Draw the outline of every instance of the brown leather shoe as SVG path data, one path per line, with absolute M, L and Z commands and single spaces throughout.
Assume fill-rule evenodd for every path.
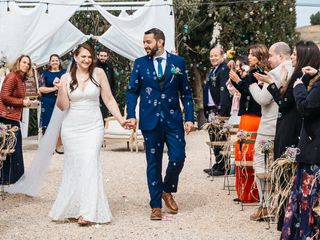
M 162 220 L 162 217 L 161 208 L 152 208 L 151 211 L 150 219 L 153 220 Z
M 173 198 L 172 194 L 170 193 L 163 192 L 162 197 L 164 201 L 166 206 L 170 211 L 170 213 L 175 214 L 179 213 L 178 212 L 178 208 L 177 204 Z
M 254 221 L 258 221 L 263 219 L 264 217 L 268 216 L 268 210 L 267 208 L 259 207 L 254 213 L 250 215 L 250 220 Z
M 266 208 L 267 207 L 263 208 L 262 213 L 262 219 L 266 221 L 274 221 L 275 217 L 276 209 Z

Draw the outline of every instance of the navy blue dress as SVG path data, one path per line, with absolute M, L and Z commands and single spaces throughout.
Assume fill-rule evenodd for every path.
M 56 101 L 57 96 L 57 92 L 49 92 L 51 93 L 42 94 L 41 99 L 41 108 L 40 127 L 44 130 L 46 129 L 50 121 L 51 117 Z M 50 70 L 46 70 L 42 73 L 39 84 L 40 87 L 54 87 L 53 82 L 55 78 L 59 78 L 59 80 L 66 71 L 63 69 L 58 72 L 51 72 Z

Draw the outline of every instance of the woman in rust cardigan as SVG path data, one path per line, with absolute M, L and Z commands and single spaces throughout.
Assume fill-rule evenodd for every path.
M 26 96 L 26 88 L 25 81 L 27 76 L 31 71 L 31 60 L 29 56 L 25 55 L 21 55 L 16 61 L 9 75 L 6 76 L 3 83 L 0 95 L 0 123 L 6 124 L 19 127 L 19 130 L 16 135 L 17 139 L 15 148 L 15 152 L 9 156 L 7 158 L 3 163 L 3 168 L 0 175 L 0 185 L 6 184 L 10 184 L 14 183 L 23 175 L 24 171 L 24 167 L 22 149 L 22 138 L 20 128 L 20 122 L 22 114 L 23 107 L 32 105 L 30 101 Z

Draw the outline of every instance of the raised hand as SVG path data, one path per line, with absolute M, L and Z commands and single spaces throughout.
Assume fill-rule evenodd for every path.
M 288 71 L 285 65 L 282 65 L 280 73 L 280 76 L 281 86 L 285 86 L 287 84 L 288 78 Z
M 229 76 L 230 78 L 233 82 L 237 83 L 242 80 L 240 78 L 235 71 L 231 70 L 230 69 Z
M 31 102 L 29 98 L 25 98 L 24 100 L 23 98 L 23 106 L 28 107 L 32 106 L 31 105 Z
M 302 68 L 302 72 L 311 76 L 313 76 L 318 73 L 318 70 L 312 67 L 308 66 Z
M 235 61 L 234 60 L 230 60 L 227 64 L 227 66 L 228 66 L 230 70 L 235 70 L 236 66 Z
M 60 79 L 56 77 L 53 82 L 53 84 L 56 88 L 57 87 L 58 90 L 60 88 L 62 84 Z
M 269 84 L 273 83 L 273 80 L 271 76 L 268 72 L 264 71 L 265 74 L 256 73 L 258 72 L 253 73 L 254 77 L 258 80 L 258 82 L 268 83 Z

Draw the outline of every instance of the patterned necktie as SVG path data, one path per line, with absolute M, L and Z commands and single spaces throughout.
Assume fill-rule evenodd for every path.
M 161 79 L 163 75 L 163 71 L 161 61 L 162 63 L 163 58 L 162 57 L 157 57 L 159 58 L 156 58 L 157 63 L 158 61 L 158 78 Z

